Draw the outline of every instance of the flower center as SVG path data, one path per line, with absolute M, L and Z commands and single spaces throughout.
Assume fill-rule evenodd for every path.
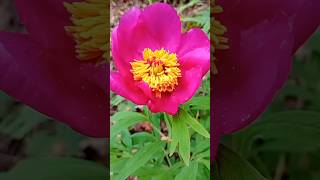
M 180 64 L 178 62 L 176 54 L 165 50 L 164 49 L 152 51 L 151 49 L 145 48 L 143 52 L 143 60 L 135 60 L 129 64 L 131 64 L 131 71 L 135 80 L 140 81 L 144 81 L 150 87 L 157 98 L 161 98 L 161 94 L 173 91 L 178 83 L 178 77 L 181 77 L 181 71 L 179 68 Z
M 213 52 L 210 54 L 214 54 L 216 50 L 216 49 L 220 49 L 220 50 L 229 48 L 228 43 L 228 38 L 224 37 L 224 35 L 227 31 L 227 28 L 217 20 L 214 18 L 215 14 L 221 13 L 223 12 L 223 8 L 222 7 L 215 4 L 215 0 L 212 0 L 211 3 L 211 7 L 214 7 L 211 9 L 212 15 L 212 20 L 213 20 L 210 33 L 213 49 L 212 47 Z M 214 74 L 218 73 L 215 63 L 215 62 L 213 64 L 214 71 L 213 69 Z M 215 61 L 216 59 L 214 56 L 213 59 Z
M 108 16 L 107 16 L 109 5 L 107 4 L 107 0 L 85 0 L 82 2 L 64 3 L 64 5 L 70 14 L 72 14 L 71 20 L 74 26 L 66 26 L 66 31 L 72 35 L 76 43 L 76 51 L 78 59 L 84 61 L 94 61 L 99 62 L 107 58 L 107 46 L 108 40 L 107 36 L 108 28 Z

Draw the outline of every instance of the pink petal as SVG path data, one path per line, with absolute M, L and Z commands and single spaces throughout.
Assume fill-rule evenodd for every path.
M 121 74 L 127 76 L 131 74 L 129 70 L 131 67 L 129 63 L 136 59 L 142 59 L 142 53 L 145 48 L 150 48 L 154 50 L 160 48 L 157 43 L 148 33 L 146 28 L 140 19 L 141 10 L 137 8 L 132 8 L 123 15 L 120 20 L 119 25 L 115 28 L 112 33 L 112 51 L 113 59 L 117 68 Z
M 210 142 L 211 142 L 211 147 L 213 147 L 213 151 L 211 151 L 212 154 L 211 155 L 213 158 L 214 160 L 218 152 L 219 142 L 220 144 L 221 128 L 222 130 L 221 125 L 221 121 L 218 120 L 214 118 L 212 122 L 210 123 L 214 123 L 210 126 L 210 130 L 213 138 L 212 139 Z M 214 107 L 213 103 L 211 101 L 211 107 Z M 211 110 L 212 112 L 214 108 L 211 108 Z
M 139 53 L 137 49 L 136 42 L 133 41 L 133 37 L 134 37 L 136 33 L 135 30 L 138 24 L 138 22 L 141 12 L 141 10 L 137 8 L 132 8 L 123 15 L 120 20 L 119 24 L 114 30 L 112 34 L 112 47 L 113 47 L 115 51 L 117 47 L 118 48 L 118 52 L 120 52 L 119 56 L 115 56 L 115 61 L 122 61 L 122 63 L 126 63 L 127 64 L 125 65 L 129 67 L 129 62 L 133 61 L 138 56 L 135 54 Z M 121 62 L 116 62 L 119 63 Z
M 80 69 L 80 63 L 73 57 L 73 53 L 69 53 L 62 50 L 54 51 L 48 51 L 40 47 L 26 35 L 6 33 L 0 33 L 0 88 L 11 96 L 39 111 L 49 116 L 65 123 L 69 125 L 73 128 L 89 136 L 101 137 L 105 137 L 109 134 L 107 129 L 106 114 L 108 98 L 105 94 L 105 89 L 101 89 L 98 83 L 88 80 L 92 78 L 83 75 L 91 76 Z M 101 67 L 95 67 L 98 69 Z
M 171 96 L 175 98 L 176 101 L 178 101 L 178 103 L 182 104 L 186 102 L 192 98 L 192 97 L 196 92 L 199 88 L 202 82 L 202 77 L 203 79 L 202 71 L 203 73 L 202 67 L 196 67 L 191 69 L 182 71 L 182 76 L 179 80 L 178 85 L 172 93 Z
M 119 73 L 115 72 L 111 72 L 110 79 L 110 87 L 111 91 L 121 96 L 126 98 L 126 99 L 130 100 L 136 104 L 141 105 L 143 105 L 147 103 L 147 99 L 144 94 L 143 91 L 136 86 L 135 87 L 134 80 L 132 79 L 127 79 Z
M 76 0 L 49 0 L 45 1 L 41 0 L 30 0 L 27 2 L 24 0 L 15 0 L 15 6 L 22 21 L 31 37 L 34 39 L 44 47 L 51 48 L 71 48 L 72 51 L 74 44 L 72 38 L 66 34 L 64 27 L 70 25 L 70 15 L 67 11 L 63 4 L 65 2 L 72 2 Z
M 181 24 L 180 19 L 175 9 L 171 6 L 167 4 L 163 3 L 155 3 L 146 7 L 144 10 L 141 15 L 141 20 L 144 24 L 148 31 L 151 35 L 158 43 L 161 47 L 171 51 L 172 52 L 174 52 L 178 45 L 181 37 Z
M 320 24 L 320 13 L 318 13 L 320 6 L 320 1 L 316 0 L 270 0 L 266 1 L 246 0 L 231 0 L 227 1 L 218 1 L 219 5 L 222 5 L 225 11 L 217 18 L 223 21 L 230 21 L 234 25 L 244 29 L 259 23 L 263 21 L 279 14 L 283 14 L 289 17 L 287 22 L 291 27 L 294 31 L 295 41 L 293 52 L 307 40 Z
M 83 76 L 86 80 L 94 83 L 102 89 L 106 90 L 108 89 L 107 86 L 109 85 L 108 80 L 108 76 L 110 69 L 109 70 L 109 65 L 106 63 L 101 64 L 97 64 L 83 63 L 84 64 L 80 64 L 80 71 Z
M 179 44 L 181 33 L 181 24 L 180 19 L 175 10 L 169 5 L 161 3 L 156 3 L 147 7 L 143 11 L 137 8 L 133 8 L 124 14 L 121 18 L 118 26 L 113 30 L 112 37 L 112 52 L 116 67 L 123 76 L 130 76 L 129 70 L 131 66 L 128 63 L 136 59 L 142 59 L 142 54 L 144 49 L 147 48 L 154 50 L 163 48 L 171 52 L 175 52 L 175 50 Z M 165 21 L 162 19 L 170 19 L 170 21 Z
M 300 7 L 296 14 L 292 15 L 293 21 L 292 27 L 294 31 L 295 37 L 295 42 L 293 52 L 295 52 L 310 36 L 313 32 L 315 32 L 318 27 L 320 23 L 320 15 L 319 11 L 320 7 L 320 1 L 318 0 L 304 0 L 302 5 Z M 291 0 L 290 2 L 287 3 L 291 3 Z
M 288 23 L 289 19 L 284 15 L 279 15 L 267 19 L 259 24 L 253 25 L 244 29 L 236 24 L 235 25 L 228 21 L 223 22 L 228 26 L 229 33 L 227 35 L 230 39 L 230 49 L 222 51 L 217 51 L 216 57 L 220 60 L 217 63 L 219 73 L 214 78 L 214 100 L 213 104 L 214 118 L 222 123 L 221 133 L 230 133 L 242 128 L 249 124 L 259 116 L 265 109 L 267 105 L 271 103 L 273 97 L 287 78 L 290 71 L 293 43 L 293 33 Z
M 210 67 L 210 48 L 209 43 L 207 47 L 206 47 L 195 49 L 191 51 L 190 51 L 183 56 L 182 57 L 178 57 L 181 69 L 188 70 L 194 68 L 200 68 L 202 69 L 201 76 L 203 76 L 209 71 Z
M 152 112 L 156 113 L 160 112 L 164 112 L 169 114 L 174 115 L 178 112 L 178 109 L 180 104 L 176 101 L 175 102 L 175 98 L 169 95 L 162 95 L 162 97 L 158 99 L 155 99 L 155 98 L 149 101 L 147 105 L 148 105 L 148 107 Z
M 181 40 L 176 52 L 177 52 L 178 56 L 182 56 L 190 51 L 200 48 L 210 48 L 210 42 L 207 35 L 200 29 L 194 28 L 196 29 L 192 29 L 182 35 Z
M 202 69 L 200 68 L 192 68 L 192 69 L 185 71 L 182 72 L 182 76 L 179 80 L 179 84 L 178 84 L 173 92 L 169 94 L 163 95 L 159 98 L 155 98 L 149 99 L 148 106 L 152 112 L 164 112 L 168 113 L 172 115 L 176 114 L 180 105 L 186 102 L 191 99 L 200 86 L 202 81 L 202 74 L 201 76 Z
M 121 54 L 119 50 L 118 39 L 118 27 L 115 27 L 112 33 L 111 46 L 112 55 L 113 61 L 119 72 L 124 75 L 127 76 L 130 74 L 131 74 L 130 69 L 130 64 L 126 62 L 122 55 L 123 55 L 123 53 Z M 125 52 L 127 52 L 126 50 Z

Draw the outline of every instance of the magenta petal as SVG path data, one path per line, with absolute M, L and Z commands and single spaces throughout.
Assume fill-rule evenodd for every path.
M 133 61 L 136 57 L 137 52 L 136 45 L 132 45 L 137 43 L 133 41 L 133 37 L 136 35 L 135 31 L 134 31 L 138 23 L 139 18 L 141 13 L 141 10 L 137 8 L 132 8 L 121 17 L 119 24 L 114 30 L 112 34 L 112 48 L 114 52 L 118 48 L 118 52 L 122 52 L 120 54 L 116 54 L 116 56 L 113 56 L 115 61 L 119 61 L 121 62 L 116 62 L 116 64 L 125 63 L 129 67 L 129 62 Z
M 143 105 L 147 103 L 147 99 L 141 89 L 136 86 L 135 85 L 133 79 L 127 79 L 124 77 L 119 73 L 115 72 L 111 72 L 110 77 L 110 89 L 115 93 L 130 100 L 136 104 L 141 105 Z
M 148 48 L 154 50 L 163 48 L 172 52 L 174 52 L 179 43 L 181 35 L 181 25 L 179 17 L 174 9 L 169 5 L 160 3 L 156 3 L 143 9 L 143 11 L 137 8 L 132 8 L 121 17 L 119 24 L 113 31 L 112 36 L 112 52 L 116 67 L 123 76 L 129 76 L 130 61 L 142 59 L 143 49 Z M 163 17 L 171 20 L 169 21 L 163 21 Z
M 164 112 L 168 113 L 172 115 L 176 114 L 178 110 L 180 104 L 182 104 L 190 100 L 200 86 L 202 81 L 202 74 L 201 76 L 202 69 L 200 68 L 194 68 L 187 71 L 182 71 L 182 76 L 179 80 L 179 84 L 171 94 L 164 95 L 163 94 L 161 98 L 153 98 L 149 100 L 148 105 L 148 106 L 152 112 Z
M 200 86 L 202 82 L 202 77 L 203 77 L 202 73 L 203 71 L 201 67 L 197 67 L 189 70 L 184 71 L 183 69 L 182 74 L 182 76 L 179 80 L 179 84 L 178 85 L 172 93 L 171 96 L 175 98 L 176 101 L 178 101 L 178 103 L 182 104 L 186 102 L 192 98 L 192 97 L 196 92 Z
M 178 45 L 181 37 L 181 24 L 180 19 L 177 13 L 174 8 L 167 4 L 161 3 L 155 3 L 146 7 L 144 10 L 141 15 L 141 20 L 142 22 L 148 30 L 148 33 L 157 41 L 161 48 L 165 48 L 167 50 L 171 50 L 169 51 L 174 52 Z
M 98 64 L 100 65 L 92 64 L 81 64 L 79 69 L 80 69 L 81 74 L 87 80 L 92 82 L 100 88 L 106 90 L 106 88 L 108 84 L 108 75 L 110 70 L 108 64 L 104 63 L 106 64 Z
M 169 114 L 171 115 L 175 115 L 178 111 L 178 109 L 180 104 L 176 101 L 174 97 L 170 96 L 162 96 L 161 98 L 157 99 L 150 100 L 147 105 L 152 112 L 156 113 L 160 112 L 164 112 Z
M 117 68 L 117 70 L 125 76 L 128 76 L 130 73 L 130 64 L 124 59 L 127 57 L 123 57 L 124 53 L 125 53 L 128 51 L 126 51 L 123 53 L 120 53 L 119 47 L 118 36 L 118 29 L 119 28 L 115 27 L 112 33 L 111 46 L 112 55 L 115 65 Z
M 45 114 L 69 125 L 73 128 L 89 136 L 102 137 L 106 137 L 108 133 L 106 118 L 107 100 L 104 89 L 99 88 L 98 83 L 87 80 L 92 78 L 86 78 L 81 71 L 84 71 L 73 61 L 73 57 L 62 51 L 49 52 L 35 44 L 29 37 L 25 35 L 6 33 L 0 33 L 0 89 L 35 109 Z M 71 63 L 59 63 L 69 60 Z
M 202 48 L 210 48 L 210 42 L 207 35 L 200 29 L 194 28 L 196 29 L 192 29 L 186 33 L 183 34 L 181 38 L 180 44 L 176 51 L 179 57 L 183 56 L 186 53 L 195 49 Z
M 219 1 L 218 3 L 223 6 L 225 11 L 219 15 L 218 19 L 223 21 L 221 22 L 230 21 L 233 25 L 244 29 L 259 23 L 280 14 L 286 15 L 288 18 L 287 24 L 288 23 L 294 31 L 295 41 L 293 52 L 306 41 L 309 36 L 314 32 L 319 25 L 320 21 L 320 15 L 319 11 L 320 5 L 320 1 L 316 0 L 270 0 L 266 1 L 246 0 L 230 0 L 226 1 Z
M 296 14 L 292 16 L 294 20 L 293 21 L 292 26 L 294 31 L 295 37 L 295 42 L 293 51 L 295 52 L 310 36 L 317 29 L 320 24 L 320 15 L 319 11 L 320 7 L 320 1 L 318 0 L 304 0 L 303 3 Z M 291 3 L 291 0 L 290 2 L 287 3 Z
M 137 8 L 132 8 L 121 17 L 119 24 L 113 31 L 112 36 L 112 48 L 113 58 L 115 62 L 116 66 L 122 74 L 128 76 L 130 67 L 129 61 L 130 62 L 136 59 L 142 59 L 142 53 L 145 48 L 157 49 L 161 48 L 158 45 L 148 33 L 146 29 L 140 19 L 141 10 Z
M 22 21 L 31 37 L 34 39 L 44 47 L 51 48 L 73 48 L 73 42 L 72 38 L 68 36 L 66 32 L 64 27 L 70 25 L 70 15 L 67 11 L 63 4 L 65 2 L 72 2 L 76 0 L 49 0 L 45 1 L 41 0 L 28 0 L 28 3 L 24 0 L 15 0 L 15 5 Z
M 155 98 L 151 88 L 148 86 L 148 84 L 142 81 L 137 81 L 139 82 L 135 82 L 135 85 L 141 89 L 141 90 L 145 95 L 148 99 L 153 99 Z
M 266 21 L 246 29 L 242 29 L 236 26 L 235 27 L 230 24 L 226 24 L 229 28 L 229 32 L 227 35 L 230 39 L 230 49 L 224 51 L 220 51 L 216 55 L 219 60 L 217 63 L 219 73 L 214 78 L 214 110 L 214 119 L 222 123 L 221 133 L 231 133 L 247 125 L 257 118 L 265 109 L 267 105 L 271 102 L 273 97 L 287 78 L 290 71 L 291 63 L 291 54 L 293 46 L 293 33 L 288 23 L 288 19 L 285 15 L 280 15 L 275 18 L 271 18 Z
M 181 66 L 182 69 L 187 70 L 194 68 L 200 68 L 202 69 L 201 76 L 203 76 L 209 71 L 210 67 L 210 47 L 208 43 L 208 46 L 204 48 L 200 48 L 190 51 L 183 56 L 181 57 L 177 57 L 179 58 L 179 62 Z

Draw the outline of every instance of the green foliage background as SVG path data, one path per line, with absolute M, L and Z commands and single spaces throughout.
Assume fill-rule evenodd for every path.
M 285 180 L 320 180 L 320 75 L 320 30 L 313 35 L 313 36 L 297 53 L 293 61 L 293 70 L 288 81 L 268 109 L 256 123 L 249 127 L 241 131 L 223 138 L 223 144 L 220 148 L 220 152 L 214 170 L 216 179 L 227 180 L 258 180 L 262 179 Z

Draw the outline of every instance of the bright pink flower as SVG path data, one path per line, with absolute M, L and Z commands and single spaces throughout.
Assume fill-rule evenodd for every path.
M 171 114 L 175 114 L 178 110 L 179 105 L 184 103 L 191 98 L 199 87 L 203 77 L 208 71 L 210 67 L 210 43 L 206 34 L 201 29 L 193 29 L 186 33 L 182 33 L 180 18 L 174 8 L 166 4 L 156 3 L 143 9 L 134 8 L 125 13 L 122 17 L 118 25 L 114 30 L 112 34 L 112 56 L 118 72 L 111 72 L 110 81 L 111 90 L 116 93 L 139 105 L 147 105 L 152 112 L 165 112 Z
M 26 28 L 28 33 L 24 34 L 3 32 L 0 32 L 0 88 L 11 96 L 45 114 L 69 125 L 73 128 L 87 135 L 100 137 L 104 137 L 108 136 L 107 127 L 108 97 L 106 93 L 107 84 L 106 75 L 108 71 L 106 64 L 98 65 L 94 63 L 85 63 L 80 61 L 75 55 L 75 46 L 73 38 L 65 32 L 65 26 L 71 26 L 70 15 L 64 6 L 63 2 L 71 0 L 49 0 L 45 1 L 41 0 L 16 0 L 15 4 L 22 21 Z
M 213 104 L 214 122 L 218 133 L 224 134 L 228 134 L 243 128 L 253 122 L 265 109 L 271 102 L 276 93 L 282 86 L 287 79 L 291 68 L 293 54 L 317 28 L 320 22 L 320 0 L 267 0 L 263 1 L 251 0 L 234 0 L 222 1 L 216 2 L 224 8 L 224 12 L 220 14 L 216 17 L 228 28 L 228 32 L 224 35 L 229 38 L 229 49 L 221 51 L 217 51 L 215 55 L 219 60 L 216 64 L 219 72 L 214 78 L 214 89 Z M 220 134 L 213 137 L 214 143 L 218 144 Z M 214 155 L 217 149 L 215 147 Z

